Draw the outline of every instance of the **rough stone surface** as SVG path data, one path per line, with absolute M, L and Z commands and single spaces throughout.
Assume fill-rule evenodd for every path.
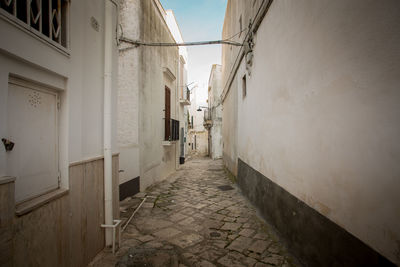
M 236 187 L 229 179 L 220 160 L 214 161 L 203 158 L 194 158 L 186 163 L 176 172 L 164 181 L 149 188 L 145 193 L 127 200 L 132 204 L 127 203 L 121 216 L 126 221 L 139 203 L 136 199 L 147 195 L 146 205 L 141 207 L 123 233 L 121 247 L 114 256 L 108 249 L 99 254 L 89 266 L 175 266 L 179 267 L 190 266 L 227 266 L 231 267 L 240 266 L 298 266 L 297 262 L 286 250 L 275 234 L 269 231 L 270 227 L 256 215 L 256 211 L 239 192 Z M 233 185 L 234 190 L 222 191 L 217 188 L 222 185 Z

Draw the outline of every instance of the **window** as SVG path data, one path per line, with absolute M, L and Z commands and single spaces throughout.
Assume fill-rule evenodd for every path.
M 40 36 L 44 37 L 65 47 L 67 47 L 67 20 L 68 4 L 67 0 L 0 0 L 0 13 L 5 13 L 9 17 L 13 18 L 27 26 L 26 28 L 40 34 Z
M 246 79 L 246 75 L 244 75 L 242 79 L 242 97 L 245 98 L 247 94 L 247 88 Z
M 171 98 L 170 94 L 170 89 L 167 87 L 165 87 L 165 135 L 164 140 L 168 141 L 169 139 L 170 141 L 171 133 L 171 121 L 170 106 Z
M 170 108 L 171 102 L 171 93 L 169 88 L 165 86 L 165 119 L 164 117 L 165 123 L 165 133 L 164 140 L 167 141 L 174 141 L 179 140 L 179 121 L 175 120 L 176 119 L 171 119 L 171 106 Z

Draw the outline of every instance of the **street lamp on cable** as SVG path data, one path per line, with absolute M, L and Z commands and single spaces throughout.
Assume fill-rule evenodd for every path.
M 206 109 L 210 109 L 207 107 L 203 106 L 199 106 L 197 110 L 198 112 L 202 111 L 202 108 Z

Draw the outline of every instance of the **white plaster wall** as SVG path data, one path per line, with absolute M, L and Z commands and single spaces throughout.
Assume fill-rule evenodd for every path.
M 127 181 L 140 175 L 140 186 L 142 191 L 155 182 L 162 180 L 177 168 L 179 153 L 179 141 L 173 142 L 169 145 L 163 145 L 164 129 L 165 85 L 171 90 L 171 118 L 179 120 L 180 111 L 177 87 L 179 51 L 177 47 L 138 47 L 120 52 L 120 62 L 121 74 L 119 78 L 119 97 L 120 109 L 118 123 L 119 139 L 118 139 L 121 150 L 120 160 L 121 166 L 124 170 L 120 183 Z M 125 37 L 131 39 L 137 39 L 148 42 L 175 42 L 166 22 L 166 14 L 158 0 L 145 1 L 135 0 L 133 1 L 121 1 L 121 20 Z M 165 72 L 167 68 L 175 77 L 171 79 Z
M 139 88 L 141 76 L 140 75 L 140 64 L 139 60 L 140 54 L 140 49 L 126 49 L 130 45 L 123 43 L 120 45 L 119 58 L 118 89 L 118 145 L 120 153 L 120 169 L 123 170 L 120 174 L 120 184 L 140 176 L 139 157 Z M 136 1 L 120 1 L 120 23 L 125 37 L 132 39 L 140 39 L 140 4 Z
M 274 1 L 260 27 L 255 39 L 254 61 L 251 76 L 247 78 L 247 96 L 243 99 L 241 95 L 241 78 L 246 70 L 241 67 L 224 104 L 224 153 L 229 152 L 226 145 L 231 143 L 227 126 L 236 123 L 229 111 L 235 110 L 232 101 L 238 95 L 238 155 L 242 160 L 333 221 L 397 264 L 400 264 L 400 228 L 398 223 L 400 219 L 400 179 L 400 144 L 399 140 L 400 94 L 398 89 L 400 82 L 400 5 L 398 1 L 325 1 Z
M 236 176 L 237 174 L 237 127 L 238 129 L 237 116 L 238 111 L 237 104 L 237 87 L 236 83 L 233 83 L 228 94 L 226 96 L 223 103 L 222 114 L 222 118 L 223 122 L 222 126 L 223 152 L 223 160 L 225 165 L 232 174 Z
M 185 94 L 187 82 L 187 64 L 188 60 L 187 47 L 183 46 L 178 47 L 179 55 L 177 77 L 177 90 L 179 99 L 185 99 Z M 165 10 L 166 15 L 165 17 L 167 25 L 176 43 L 184 43 L 182 35 L 174 14 L 172 10 Z M 184 135 L 180 137 L 180 142 L 185 140 L 187 136 L 187 110 L 186 106 L 180 104 L 179 106 L 178 115 L 180 123 L 180 129 L 179 133 L 181 136 L 181 129 L 184 128 Z M 184 155 L 186 154 L 187 146 L 187 142 L 184 142 Z M 180 145 L 177 151 L 179 157 L 181 156 Z
M 0 97 L 1 101 L 0 130 L 1 135 L 6 133 L 8 75 L 13 75 L 52 87 L 61 94 L 61 107 L 59 127 L 60 131 L 60 167 L 62 178 L 62 187 L 68 187 L 68 163 L 103 155 L 103 91 L 104 57 L 104 1 L 90 0 L 81 3 L 72 2 L 70 6 L 69 35 L 69 46 L 66 52 L 62 52 L 54 47 L 0 16 L 0 35 L 8 37 L 0 39 Z M 112 114 L 113 118 L 112 146 L 113 152 L 116 152 L 116 99 L 117 50 L 115 41 L 114 45 L 113 80 L 113 99 Z M 3 146 L 0 150 L 0 175 L 5 175 L 5 152 Z M 90 20 L 92 16 L 99 22 L 100 30 L 96 31 L 91 27 Z M 114 19 L 114 27 L 116 27 L 116 19 Z M 116 9 L 113 16 L 116 18 Z

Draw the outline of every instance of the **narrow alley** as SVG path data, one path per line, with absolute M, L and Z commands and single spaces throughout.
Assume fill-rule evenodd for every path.
M 0 0 L 0 169 L 0 267 L 65 267 L 154 266 L 281 267 L 295 266 L 316 267 L 400 267 L 400 0 L 316 0 L 312 1 L 266 0 Z
M 115 255 L 105 251 L 98 255 L 89 266 L 223 266 L 298 266 L 269 226 L 257 215 L 255 210 L 239 191 L 224 168 L 222 160 L 214 161 L 208 158 L 193 158 L 179 170 L 160 183 L 151 187 L 147 191 L 121 202 L 121 217 L 125 222 L 145 196 L 146 201 L 135 215 L 123 233 L 121 247 Z

